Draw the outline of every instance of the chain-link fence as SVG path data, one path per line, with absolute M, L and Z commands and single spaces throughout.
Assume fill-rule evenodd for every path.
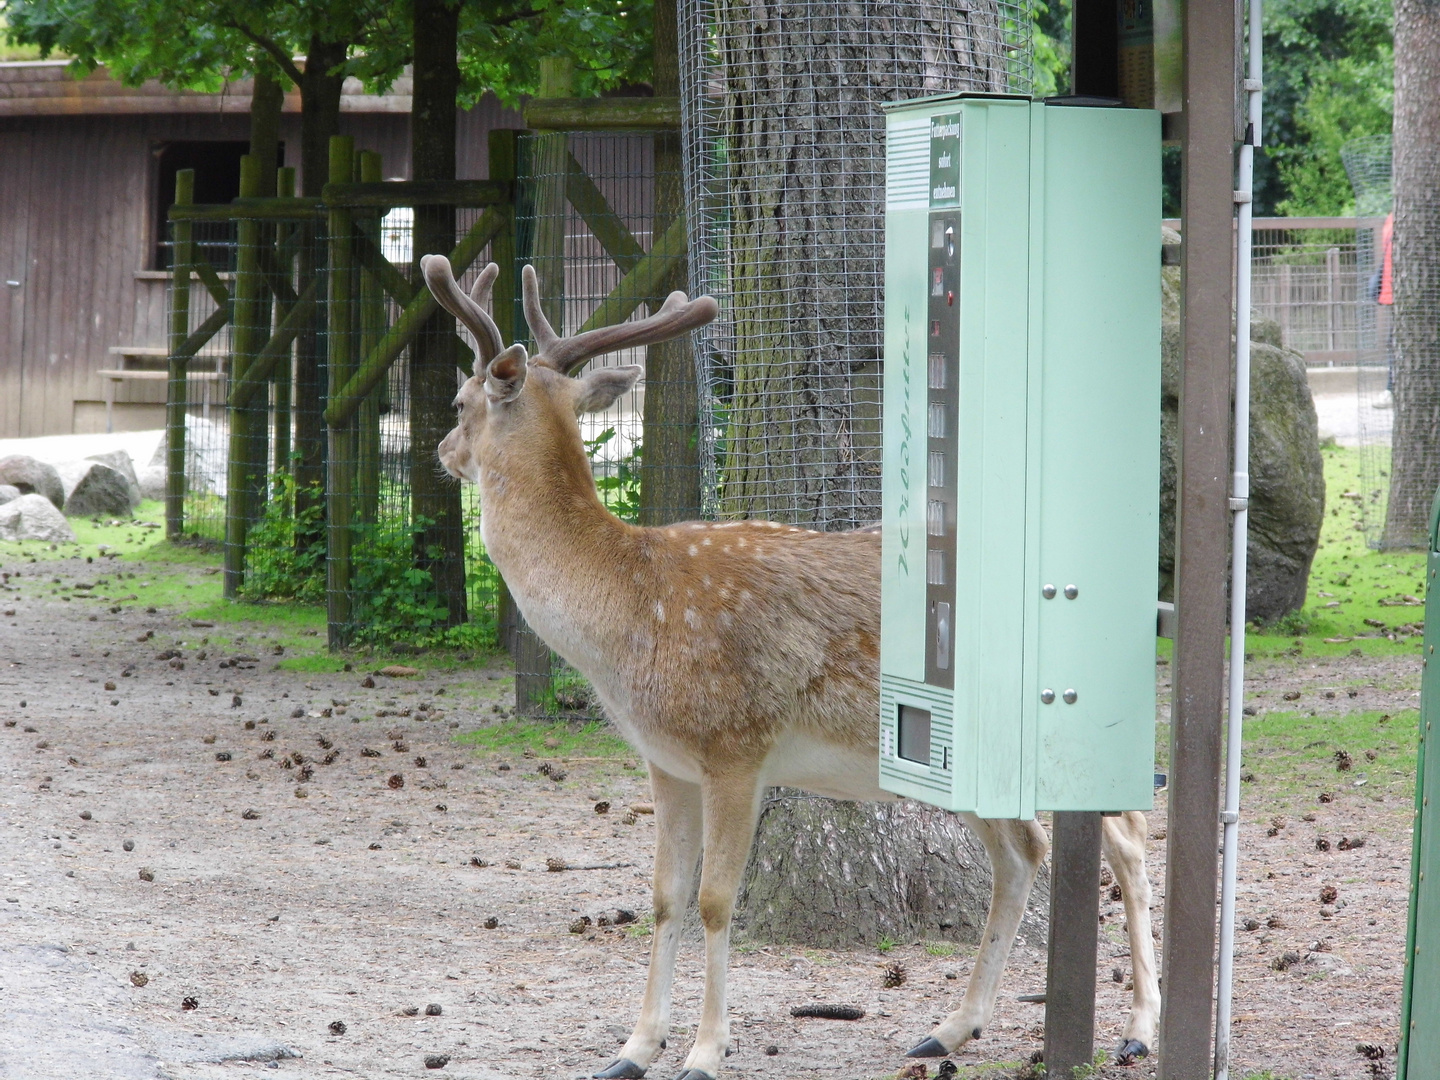
M 967 4 L 853 5 L 831 0 L 808 0 L 779 8 L 724 6 L 712 0 L 682 0 L 680 7 L 686 198 L 690 220 L 691 292 L 708 292 L 721 302 L 721 317 L 698 335 L 707 511 L 714 515 L 771 518 L 840 530 L 878 517 L 881 475 L 880 385 L 885 135 L 882 104 L 950 91 L 1029 93 L 1033 79 L 1028 9 L 1003 0 Z

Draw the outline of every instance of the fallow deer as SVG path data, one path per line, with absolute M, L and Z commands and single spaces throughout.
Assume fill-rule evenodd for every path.
M 556 334 L 541 310 L 534 271 L 522 272 L 524 310 L 538 353 L 505 343 L 485 308 L 497 267 L 487 266 L 468 297 L 457 285 L 447 258 L 431 254 L 421 261 L 430 291 L 475 335 L 477 360 L 455 399 L 459 422 L 438 447 L 444 469 L 480 488 L 482 540 L 526 620 L 536 633 L 590 681 L 609 718 L 648 764 L 657 821 L 651 958 L 639 1019 L 618 1057 L 596 1077 L 641 1077 L 667 1042 L 674 963 L 697 861 L 703 858 L 698 907 L 705 934 L 705 988 L 697 1034 L 677 1080 L 713 1080 L 729 1046 L 726 985 L 731 917 L 765 788 L 784 785 L 846 800 L 893 800 L 878 784 L 880 534 L 874 530 L 830 534 L 768 521 L 705 521 L 646 528 L 624 523 L 607 511 L 597 493 L 578 427 L 578 414 L 607 408 L 641 379 L 640 366 L 599 369 L 570 377 L 593 356 L 676 337 L 715 318 L 716 301 L 674 292 L 650 318 L 565 338 Z M 964 998 L 908 1055 L 942 1057 L 981 1035 L 993 1012 L 998 985 L 1048 841 L 1038 822 L 962 817 L 987 849 L 994 876 L 989 915 Z M 1118 1050 L 1122 1058 L 1142 1057 L 1153 1044 L 1159 1004 L 1144 858 L 1145 818 L 1133 813 L 1104 819 L 1104 847 L 1125 901 L 1134 979 L 1133 1007 Z

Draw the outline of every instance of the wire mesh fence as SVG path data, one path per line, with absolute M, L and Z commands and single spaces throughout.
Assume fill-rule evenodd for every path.
M 452 424 L 456 370 L 472 365 L 452 318 L 417 312 L 424 295 L 413 266 L 419 253 L 466 249 L 468 262 L 456 266 L 464 289 L 491 258 L 536 265 L 547 315 L 562 335 L 646 314 L 686 278 L 678 140 L 672 134 L 544 134 L 518 140 L 515 216 L 482 206 L 398 207 L 319 205 L 291 221 L 271 211 L 246 219 L 241 208 L 198 208 L 172 223 L 172 263 L 181 269 L 171 294 L 170 486 L 176 535 L 224 545 L 228 591 L 240 598 L 327 602 L 333 645 L 491 648 L 504 637 L 517 658 L 517 705 L 522 715 L 598 715 L 590 690 L 519 621 L 479 537 L 479 494 L 443 474 L 435 449 Z M 686 341 L 596 358 L 595 365 L 641 364 L 651 376 L 647 385 L 580 423 L 601 498 L 623 520 L 654 523 L 696 516 L 699 508 L 694 363 Z M 509 341 L 527 338 L 519 297 L 497 296 L 496 318 Z M 646 438 L 662 452 L 645 461 Z
M 1357 234 L 1355 269 L 1356 375 L 1355 383 L 1356 443 L 1359 449 L 1361 490 L 1357 493 L 1366 545 L 1378 549 L 1384 541 L 1394 423 L 1393 381 L 1395 350 L 1392 290 L 1385 290 L 1385 262 L 1393 203 L 1391 183 L 1391 137 L 1377 136 L 1348 142 L 1341 154 L 1356 197 L 1357 213 L 1367 215 L 1368 228 Z
M 496 645 L 501 586 L 497 573 L 478 536 L 479 508 L 475 493 L 444 473 L 435 450 L 452 425 L 456 372 L 471 367 L 456 338 L 454 322 L 443 314 L 424 320 L 349 417 L 328 427 L 326 482 L 328 538 L 323 578 L 334 644 L 489 649 Z M 417 235 L 417 216 L 413 209 L 330 211 L 326 223 L 327 262 L 322 278 L 329 400 L 340 401 L 352 376 L 382 349 L 385 338 L 404 322 L 407 307 L 418 291 L 412 270 L 414 254 L 453 248 L 480 225 L 485 210 L 475 207 L 442 207 L 427 236 Z M 493 255 L 487 243 L 460 276 L 466 289 Z
M 181 366 L 172 363 L 167 398 L 172 405 L 168 445 L 183 447 L 179 460 L 170 460 L 171 484 L 183 492 L 184 537 L 192 541 L 221 544 L 224 540 L 229 427 L 227 403 L 230 377 L 230 326 L 228 321 L 194 351 L 194 356 Z M 193 247 L 185 262 L 198 261 L 226 288 L 234 281 L 235 229 L 231 222 L 195 222 L 179 227 L 185 239 L 171 239 L 169 265 L 176 264 L 175 248 L 189 243 Z M 172 338 L 176 337 L 173 321 L 177 310 L 184 321 L 182 340 L 202 334 L 206 321 L 215 319 L 222 306 L 200 278 L 177 269 L 171 283 L 168 301 L 172 321 Z M 184 430 L 174 431 L 177 421 Z
M 521 138 L 516 230 L 517 262 L 535 266 L 543 309 L 558 334 L 569 337 L 585 327 L 620 321 L 616 316 L 646 317 L 671 290 L 684 287 L 684 221 L 681 213 L 678 145 L 673 135 L 557 132 L 529 135 Z M 580 416 L 581 432 L 602 501 L 622 520 L 649 525 L 699 516 L 699 490 L 693 372 L 687 341 L 631 349 L 592 360 L 591 368 L 636 364 L 646 368 L 646 381 L 605 410 Z M 522 715 L 598 716 L 599 707 L 586 683 L 522 624 L 510 627 L 516 664 L 516 710 Z M 514 312 L 509 324 L 520 339 L 529 340 L 521 312 Z
M 880 493 L 880 381 L 885 165 L 883 103 L 952 91 L 1030 93 L 1033 72 L 1028 10 L 1005 0 L 984 0 L 968 5 L 852 5 L 829 0 L 806 0 L 777 8 L 724 6 L 712 0 L 682 0 L 680 7 L 686 203 L 691 223 L 690 287 L 721 300 L 721 317 L 698 335 L 706 511 L 710 515 L 773 518 L 831 530 L 855 527 L 877 518 Z

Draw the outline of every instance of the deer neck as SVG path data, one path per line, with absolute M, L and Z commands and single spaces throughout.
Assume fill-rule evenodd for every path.
M 569 661 L 584 670 L 595 651 L 615 629 L 616 604 L 627 607 L 634 601 L 620 590 L 617 581 L 632 582 L 633 570 L 624 564 L 635 548 L 631 541 L 635 530 L 611 514 L 600 501 L 583 448 L 577 435 L 542 442 L 540 447 L 524 446 L 488 453 L 480 471 L 481 530 L 486 549 L 532 628 Z

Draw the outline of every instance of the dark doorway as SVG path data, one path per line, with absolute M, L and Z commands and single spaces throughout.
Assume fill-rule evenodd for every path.
M 183 169 L 195 169 L 194 201 L 199 204 L 227 204 L 239 195 L 241 157 L 250 151 L 248 141 L 178 141 L 161 144 L 156 150 L 157 162 L 154 204 L 156 224 L 152 266 L 157 269 L 168 269 L 170 262 L 169 231 L 167 215 L 174 198 L 176 173 Z M 204 223 L 196 226 L 197 257 L 205 259 L 219 270 L 227 269 L 230 260 L 229 223 Z M 284 164 L 284 144 L 279 147 L 279 164 Z

